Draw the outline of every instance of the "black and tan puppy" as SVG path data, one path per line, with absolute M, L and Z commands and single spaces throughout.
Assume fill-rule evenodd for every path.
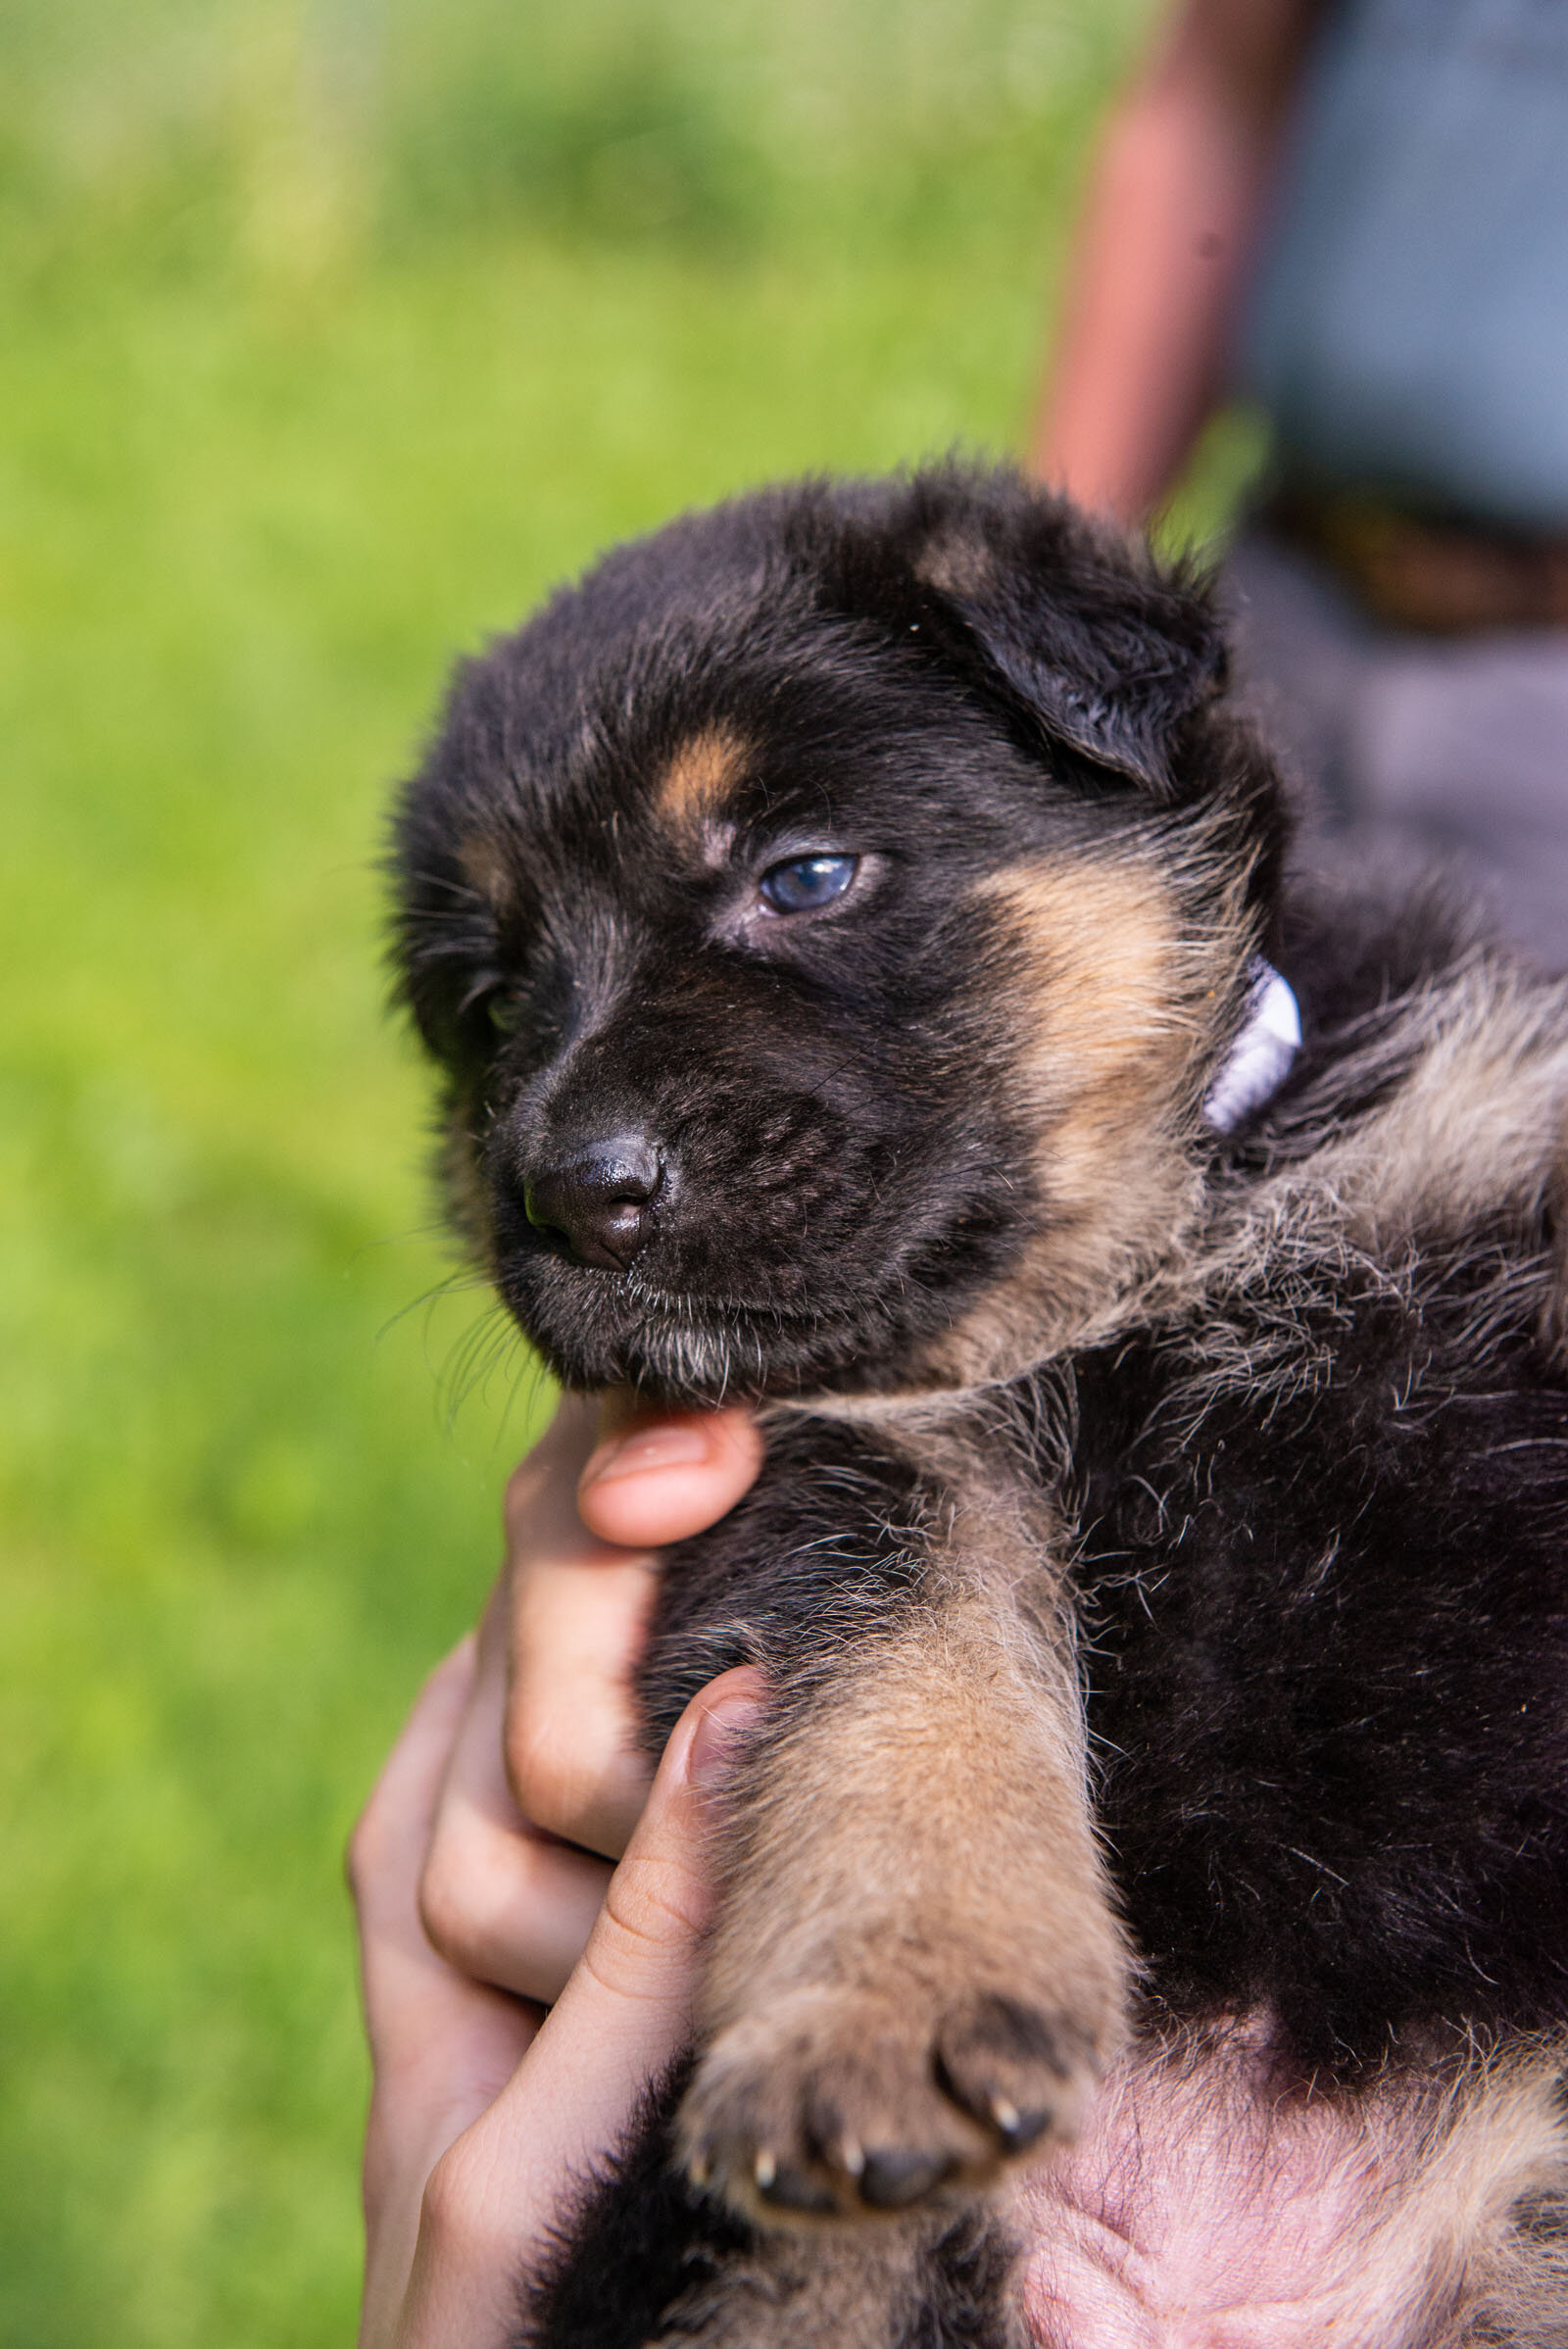
M 772 1683 L 768 1727 L 737 1774 L 696 2055 L 533 2297 L 520 2338 L 562 2349 L 980 2344 L 1050 2342 L 1568 2342 L 1561 2071 L 1568 2005 L 1568 1389 L 1557 1354 L 1555 1208 L 1568 1089 L 1568 996 L 1465 938 L 1432 903 L 1399 915 L 1281 899 L 1283 813 L 1270 761 L 1227 705 L 1224 650 L 1205 597 L 1008 475 L 947 469 L 885 484 L 808 485 L 747 499 L 620 551 L 459 676 L 443 727 L 399 814 L 400 962 L 406 996 L 448 1084 L 447 1170 L 458 1216 L 521 1326 L 569 1384 L 770 1403 L 768 1467 L 731 1518 L 671 1555 L 642 1690 L 651 1744 L 710 1675 L 754 1659 Z M 1299 2247 L 1240 2330 L 1157 2328 L 1157 2213 L 1211 2196 L 1210 2264 L 1259 2228 Z M 1305 1044 L 1273 1091 L 1262 982 L 1271 963 L 1297 988 Z M 1083 2281 L 1086 2224 L 1117 2276 L 1114 2318 Z

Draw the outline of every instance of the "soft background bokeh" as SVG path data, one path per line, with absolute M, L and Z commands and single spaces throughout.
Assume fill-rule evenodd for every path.
M 873 467 L 958 443 L 1019 449 L 1066 224 L 1096 120 L 1149 15 L 1148 0 L 0 0 L 0 2339 L 11 2349 L 296 2349 L 352 2338 L 357 2279 L 356 2142 L 365 2087 L 338 1855 L 349 1821 L 421 1672 L 471 1618 L 492 1571 L 497 1490 L 541 1395 L 470 1291 L 419 1305 L 448 1270 L 419 1182 L 420 1073 L 383 1006 L 374 864 L 388 781 L 406 767 L 449 661 L 614 537 L 761 476 L 811 466 Z

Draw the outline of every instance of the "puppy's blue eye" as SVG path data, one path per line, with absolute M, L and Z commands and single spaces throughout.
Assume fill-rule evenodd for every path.
M 522 1004 L 515 995 L 504 989 L 497 989 L 485 999 L 485 1009 L 492 1029 L 500 1036 L 509 1037 L 514 1034 L 520 1026 L 522 1017 Z
M 844 894 L 855 877 L 858 861 L 856 856 L 821 854 L 794 859 L 769 869 L 759 886 L 763 902 L 776 912 L 795 913 L 819 909 Z

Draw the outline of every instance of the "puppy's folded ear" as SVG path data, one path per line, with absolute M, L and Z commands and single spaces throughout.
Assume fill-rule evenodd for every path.
M 981 686 L 1007 702 L 1050 741 L 1167 801 L 1176 791 L 1170 754 L 1172 739 L 1190 712 L 1225 689 L 1227 650 L 1208 596 L 1177 574 L 1163 575 L 1142 550 L 1054 498 L 1017 485 L 1004 507 L 988 502 L 976 513 L 950 513 L 935 523 L 913 559 L 916 581 L 937 597 L 959 630 L 955 647 Z

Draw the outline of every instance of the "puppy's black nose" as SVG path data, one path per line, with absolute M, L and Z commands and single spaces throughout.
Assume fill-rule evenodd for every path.
M 525 1204 L 528 1219 L 551 1244 L 579 1262 L 618 1270 L 627 1269 L 652 1237 L 652 1203 L 662 1186 L 663 1170 L 660 1155 L 644 1138 L 633 1135 L 596 1142 L 526 1178 Z

